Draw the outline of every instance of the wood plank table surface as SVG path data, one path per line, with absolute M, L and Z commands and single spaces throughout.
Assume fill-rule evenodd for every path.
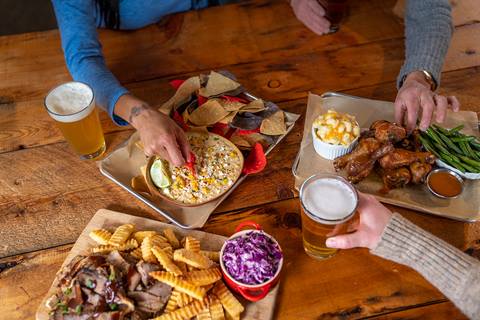
M 174 93 L 167 81 L 214 69 L 226 69 L 234 73 L 249 91 L 260 97 L 274 101 L 286 110 L 304 114 L 307 92 L 339 91 L 365 97 L 392 101 L 396 96 L 395 80 L 404 58 L 404 37 L 402 20 L 393 11 L 396 0 L 375 0 L 351 1 L 350 14 L 338 33 L 318 37 L 298 22 L 286 1 L 258 0 L 169 16 L 157 24 L 133 32 L 99 31 L 108 66 L 132 92 L 154 105 L 159 105 Z M 58 30 L 0 37 L 0 319 L 31 319 L 73 243 L 96 211 L 104 208 L 160 220 L 152 210 L 101 175 L 95 163 L 81 160 L 72 152 L 43 108 L 43 98 L 51 87 L 70 79 L 63 58 Z M 229 236 L 240 220 L 256 220 L 278 240 L 285 252 L 286 260 L 274 319 L 465 319 L 460 311 L 421 276 L 410 268 L 370 255 L 366 249 L 343 250 L 334 258 L 321 262 L 309 258 L 302 250 L 299 203 L 294 187 L 291 166 L 300 144 L 303 126 L 301 119 L 292 133 L 268 157 L 268 166 L 262 173 L 248 178 L 212 215 L 203 230 Z M 452 2 L 455 31 L 443 70 L 441 92 L 458 97 L 464 110 L 480 111 L 480 5 L 477 0 L 456 0 Z M 477 258 L 480 245 L 480 223 L 462 223 L 390 206 L 419 225 Z M 116 127 L 103 112 L 101 118 L 110 152 L 133 132 L 129 127 Z

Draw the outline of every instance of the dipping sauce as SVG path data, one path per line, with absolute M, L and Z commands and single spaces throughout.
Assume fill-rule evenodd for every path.
M 454 174 L 449 171 L 445 170 L 439 170 L 431 173 L 428 178 L 427 181 L 429 187 L 433 193 L 442 197 L 449 198 L 455 197 L 459 195 L 462 191 L 462 182 Z

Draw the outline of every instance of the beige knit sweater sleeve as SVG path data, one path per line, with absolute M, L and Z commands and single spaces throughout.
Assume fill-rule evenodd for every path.
M 395 213 L 386 227 L 379 243 L 371 252 L 376 255 L 411 267 L 416 270 L 453 302 L 463 313 L 472 319 L 480 319 L 480 262 L 420 228 L 401 216 Z

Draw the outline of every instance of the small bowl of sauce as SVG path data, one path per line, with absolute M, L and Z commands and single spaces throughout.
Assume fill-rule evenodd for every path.
M 464 181 L 461 176 L 454 172 L 448 169 L 440 168 L 431 171 L 428 175 L 426 181 L 429 191 L 438 197 L 446 199 L 459 197 L 458 196 L 462 193 Z

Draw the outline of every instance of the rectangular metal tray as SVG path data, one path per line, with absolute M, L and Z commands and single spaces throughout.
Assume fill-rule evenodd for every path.
M 313 147 L 311 133 L 311 126 L 314 119 L 321 113 L 331 108 L 354 115 L 362 128 L 368 128 L 373 121 L 382 119 L 392 121 L 394 117 L 394 108 L 391 102 L 374 100 L 333 92 L 328 92 L 318 96 L 310 93 L 309 97 L 301 146 L 293 165 L 292 172 L 295 177 L 295 186 L 297 190 L 305 179 L 316 173 L 334 173 L 332 162 L 317 155 Z M 371 175 L 356 185 L 357 189 L 363 192 L 371 194 L 383 202 L 431 214 L 466 222 L 474 222 L 480 220 L 480 180 L 465 180 L 465 191 L 456 199 L 441 199 L 431 194 L 425 185 L 410 185 L 404 188 L 395 189 L 386 194 L 379 193 L 382 183 L 379 177 L 375 174 Z M 461 111 L 457 113 L 449 112 L 445 125 L 451 128 L 462 123 L 466 126 L 464 132 L 479 136 L 479 122 L 475 112 Z
M 117 184 L 151 208 L 156 212 L 179 227 L 187 229 L 201 228 L 206 222 L 211 213 L 244 181 L 247 176 L 243 174 L 225 195 L 218 199 L 200 206 L 192 207 L 182 207 L 167 203 L 157 203 L 132 189 L 130 183 L 131 179 L 140 174 L 140 166 L 146 163 L 145 156 L 137 150 L 137 154 L 131 156 L 127 149 L 128 139 L 119 147 L 99 163 L 99 167 L 102 174 Z M 266 150 L 265 154 L 268 155 L 285 137 L 293 128 L 300 115 L 285 112 L 287 123 L 287 132 L 283 135 L 279 136 L 275 142 Z M 244 92 L 245 96 L 251 100 L 259 99 L 251 94 Z

